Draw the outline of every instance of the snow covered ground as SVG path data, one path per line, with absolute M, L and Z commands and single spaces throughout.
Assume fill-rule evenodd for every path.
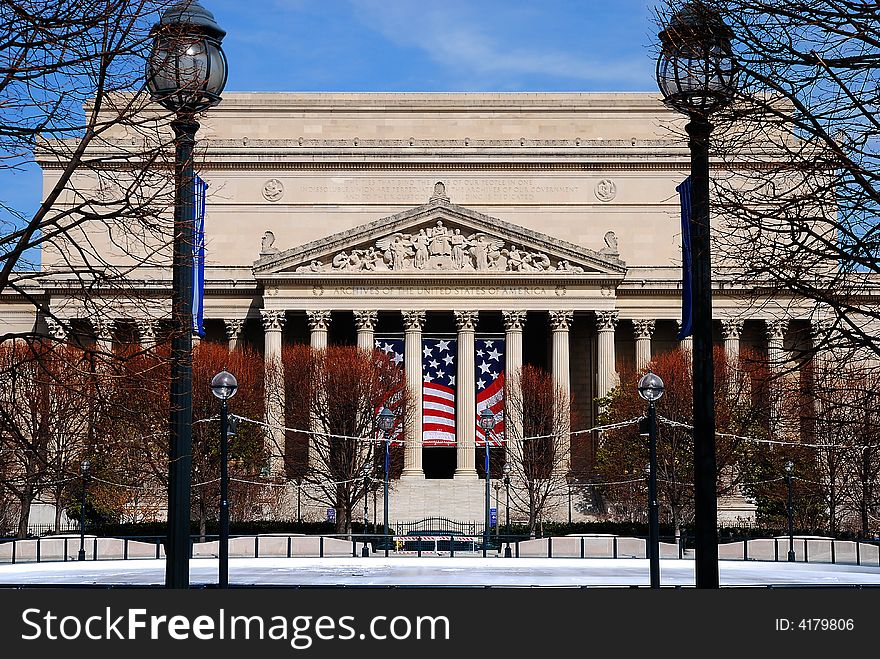
M 508 587 L 647 586 L 649 582 L 649 563 L 642 559 L 513 558 L 380 556 L 365 558 L 230 558 L 230 584 L 235 585 L 376 586 L 487 586 Z M 69 585 L 160 585 L 164 583 L 164 560 L 130 560 L 124 561 L 47 562 L 0 566 L 0 585 L 64 584 Z M 834 586 L 869 585 L 880 586 L 880 567 L 845 565 L 747 561 L 720 561 L 720 579 L 722 586 L 808 585 Z M 692 560 L 661 560 L 661 583 L 665 586 L 694 586 L 694 564 Z M 218 564 L 216 559 L 197 559 L 190 562 L 191 584 L 216 584 Z

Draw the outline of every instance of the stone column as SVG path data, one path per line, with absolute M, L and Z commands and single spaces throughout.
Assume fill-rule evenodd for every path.
M 478 475 L 475 466 L 476 426 L 475 357 L 475 330 L 478 319 L 478 311 L 454 311 L 458 333 L 457 337 L 458 357 L 456 384 L 456 433 L 457 463 L 454 477 L 460 479 L 477 479 Z
M 555 429 L 559 439 L 556 449 L 558 456 L 554 465 L 554 471 L 558 474 L 564 476 L 568 473 L 570 465 L 570 416 L 569 412 L 571 401 L 570 372 L 570 328 L 573 321 L 573 310 L 550 310 L 549 314 L 552 331 L 552 376 L 561 397 L 560 403 L 566 408 L 560 411 L 559 422 L 559 427 Z
M 281 355 L 282 349 L 282 330 L 286 319 L 284 310 L 261 310 L 265 338 L 264 349 L 266 411 L 267 435 L 267 452 L 270 457 L 270 474 L 282 474 L 284 469 L 285 433 L 284 429 L 285 409 L 284 374 Z
M 403 472 L 401 478 L 424 478 L 422 463 L 423 413 L 422 332 L 426 318 L 426 312 L 421 310 L 402 312 L 405 333 L 404 356 L 404 366 L 412 403 L 412 411 L 411 422 L 407 429 Z
M 728 320 L 722 320 L 722 335 L 724 343 L 724 347 L 727 357 L 729 363 L 733 364 L 737 362 L 740 354 L 740 337 L 743 325 L 743 321 L 730 319 Z
M 773 378 L 771 382 L 771 399 L 770 403 L 771 431 L 778 436 L 784 434 L 783 421 L 783 402 L 787 395 L 788 382 L 787 378 L 779 376 L 785 362 L 784 335 L 788 325 L 788 320 L 775 319 L 766 321 L 766 325 L 768 340 L 767 346 L 769 367 Z
M 312 349 L 321 350 L 327 348 L 328 344 L 329 325 L 331 320 L 331 312 L 328 310 L 313 310 L 307 312 L 308 323 L 311 333 L 310 341 Z
M 655 320 L 639 319 L 633 321 L 635 340 L 635 362 L 636 370 L 641 371 L 647 368 L 652 358 L 651 340 L 655 325 Z
M 618 311 L 596 311 L 598 353 L 596 397 L 601 398 L 606 397 L 617 384 L 615 348 L 615 330 L 618 320 Z
M 506 413 L 505 434 L 515 441 L 521 439 L 523 435 L 522 400 L 519 384 L 519 373 L 523 363 L 523 330 L 527 315 L 525 311 L 502 311 L 505 330 L 506 359 L 505 366 L 505 383 Z
M 107 355 L 111 355 L 113 351 L 113 321 L 101 318 L 92 321 L 92 325 L 94 330 L 96 342 L 96 347 L 98 351 Z
M 244 319 L 224 319 L 226 337 L 228 341 L 228 348 L 230 352 L 237 349 L 239 340 L 245 323 Z
M 374 310 L 357 310 L 353 312 L 357 331 L 357 348 L 371 353 L 374 348 L 374 334 L 378 318 L 378 312 Z
M 690 351 L 692 352 L 693 348 L 693 337 L 694 336 L 690 335 L 680 340 L 680 349 Z M 682 328 L 682 320 L 676 320 L 679 333 Z

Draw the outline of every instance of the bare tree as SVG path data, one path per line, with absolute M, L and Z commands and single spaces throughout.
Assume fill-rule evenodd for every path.
M 515 375 L 517 385 L 508 392 L 505 405 L 508 418 L 518 421 L 506 424 L 507 458 L 511 468 L 511 496 L 514 509 L 527 516 L 530 536 L 534 536 L 537 523 L 556 505 L 567 490 L 568 481 L 570 437 L 563 436 L 571 427 L 571 402 L 565 390 L 557 384 L 552 375 L 537 367 L 525 365 Z
M 77 316 L 95 317 L 104 305 L 117 303 L 113 290 L 126 289 L 130 273 L 134 267 L 165 266 L 169 262 L 170 222 L 168 211 L 173 202 L 173 170 L 169 165 L 170 136 L 159 130 L 161 117 L 145 94 L 144 71 L 151 43 L 149 30 L 171 0 L 31 0 L 0 3 L 0 172 L 32 168 L 37 163 L 44 169 L 44 198 L 34 214 L 0 198 L 0 292 L 17 294 L 42 314 L 56 319 L 65 312 L 49 308 L 37 293 L 50 276 L 54 284 L 68 289 L 71 302 L 87 310 Z M 39 249 L 43 265 L 33 260 Z
M 821 349 L 834 348 L 839 361 L 857 354 L 880 357 L 880 304 L 880 224 L 876 221 L 880 210 L 880 127 L 875 110 L 880 99 L 880 14 L 875 3 L 859 0 L 696 0 L 686 4 L 691 11 L 714 9 L 731 29 L 738 74 L 734 101 L 726 111 L 714 114 L 713 155 L 722 165 L 713 169 L 713 220 L 716 276 L 755 292 L 752 301 L 779 315 L 811 319 L 816 332 L 793 345 L 796 359 Z M 682 2 L 665 2 L 659 20 L 665 24 L 671 12 L 682 7 Z

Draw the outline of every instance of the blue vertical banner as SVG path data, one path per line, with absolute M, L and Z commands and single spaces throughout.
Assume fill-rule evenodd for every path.
M 692 307 L 692 261 L 691 238 L 691 205 L 692 185 L 690 175 L 675 189 L 680 195 L 682 240 L 682 306 L 681 327 L 677 337 L 680 340 L 692 335 L 693 326 Z
M 194 180 L 194 236 L 193 249 L 193 302 L 192 306 L 193 320 L 193 334 L 204 337 L 205 333 L 203 326 L 204 302 L 205 267 L 205 230 L 204 226 L 206 205 L 206 191 L 209 185 L 196 174 Z

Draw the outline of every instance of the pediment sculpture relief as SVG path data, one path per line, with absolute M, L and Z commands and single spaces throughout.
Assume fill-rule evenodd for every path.
M 360 249 L 344 250 L 334 255 L 330 263 L 317 260 L 297 268 L 296 272 L 357 271 L 456 271 L 545 272 L 551 271 L 584 272 L 583 268 L 564 260 L 552 259 L 547 253 L 522 249 L 513 244 L 506 244 L 503 239 L 479 232 L 466 236 L 457 228 L 451 229 L 438 220 L 434 226 L 420 229 L 412 233 L 398 233 L 378 239 L 373 246 Z

